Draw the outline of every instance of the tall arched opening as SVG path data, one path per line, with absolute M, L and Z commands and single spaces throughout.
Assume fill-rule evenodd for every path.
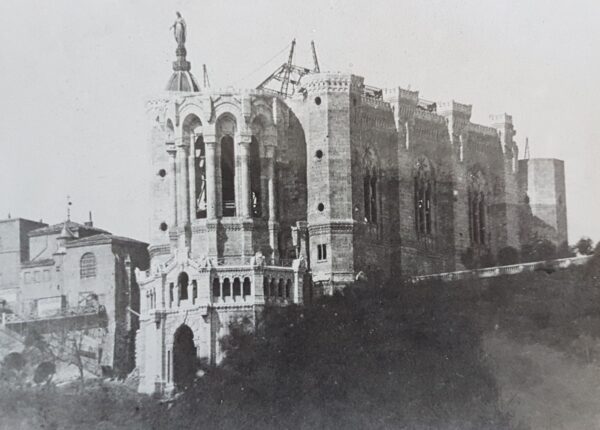
M 196 349 L 193 338 L 194 338 L 193 332 L 189 326 L 183 324 L 175 331 L 173 346 L 173 379 L 175 386 L 179 389 L 184 389 L 190 386 L 194 379 L 197 364 L 196 353 Z
M 234 141 L 231 136 L 226 136 L 221 139 L 221 176 L 223 212 L 223 216 L 227 217 L 236 216 L 235 187 L 235 162 Z

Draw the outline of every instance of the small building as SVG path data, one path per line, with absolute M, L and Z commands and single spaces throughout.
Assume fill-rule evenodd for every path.
M 118 374 L 126 374 L 134 367 L 134 336 L 139 324 L 136 314 L 139 310 L 139 289 L 135 277 L 135 269 L 147 270 L 149 262 L 147 244 L 133 239 L 114 235 L 107 231 L 94 226 L 91 220 L 83 224 L 68 220 L 54 225 L 38 224 L 27 232 L 27 240 L 22 240 L 20 244 L 26 251 L 27 257 L 17 265 L 18 297 L 11 307 L 15 314 L 11 316 L 9 327 L 23 332 L 28 328 L 35 328 L 43 334 L 66 330 L 103 329 L 101 338 L 90 343 L 92 350 L 86 351 L 88 358 L 96 358 L 98 367 L 109 366 Z

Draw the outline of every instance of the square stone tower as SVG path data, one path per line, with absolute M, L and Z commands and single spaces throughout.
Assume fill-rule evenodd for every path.
M 539 236 L 547 237 L 558 246 L 564 243 L 568 243 L 565 176 L 564 161 L 550 158 L 535 158 L 519 160 L 519 184 L 526 196 L 525 200 L 529 205 L 533 216 L 528 229 Z

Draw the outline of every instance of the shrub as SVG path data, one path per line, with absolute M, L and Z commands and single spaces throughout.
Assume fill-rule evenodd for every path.
M 33 379 L 35 383 L 40 384 L 45 383 L 50 381 L 56 372 L 56 367 L 54 363 L 49 361 L 46 361 L 41 363 L 37 366 L 35 370 Z
M 480 261 L 479 263 L 480 267 L 492 267 L 496 265 L 496 261 L 493 254 L 492 255 L 491 251 L 487 250 L 485 254 L 484 254 L 480 257 Z
M 590 255 L 594 253 L 593 242 L 589 237 L 581 237 L 577 243 L 576 242 L 575 248 L 579 254 L 584 255 Z
M 545 238 L 541 238 L 536 240 L 532 243 L 524 244 L 521 249 L 521 257 L 524 262 L 528 262 L 546 260 L 555 258 L 557 255 L 557 249 L 553 242 Z
M 498 255 L 497 257 L 499 265 L 508 265 L 517 264 L 519 261 L 519 251 L 515 248 L 510 246 L 506 246 L 498 251 Z

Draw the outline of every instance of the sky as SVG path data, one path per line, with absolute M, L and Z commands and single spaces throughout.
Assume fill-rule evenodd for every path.
M 296 37 L 296 64 L 311 66 L 310 40 L 315 40 L 322 71 L 350 72 L 365 77 L 365 84 L 381 87 L 400 86 L 420 91 L 420 97 L 430 100 L 454 100 L 473 105 L 472 121 L 489 125 L 489 114 L 506 112 L 512 114 L 522 154 L 528 136 L 531 156 L 565 159 L 569 234 L 571 243 L 584 235 L 600 240 L 600 198 L 595 197 L 600 181 L 600 103 L 600 1 L 521 0 L 517 2 L 477 0 L 378 0 L 374 1 L 338 0 L 194 0 L 167 1 L 163 0 L 52 0 L 1 0 L 0 7 L 0 220 L 8 215 L 54 223 L 65 220 L 69 195 L 73 220 L 84 222 L 92 210 L 95 224 L 114 233 L 144 240 L 149 239 L 149 160 L 145 101 L 161 92 L 169 79 L 176 46 L 170 29 L 177 10 L 183 14 L 188 30 L 187 50 L 193 73 L 201 80 L 202 64 L 206 63 L 212 87 L 254 87 L 287 59 L 286 46 Z

